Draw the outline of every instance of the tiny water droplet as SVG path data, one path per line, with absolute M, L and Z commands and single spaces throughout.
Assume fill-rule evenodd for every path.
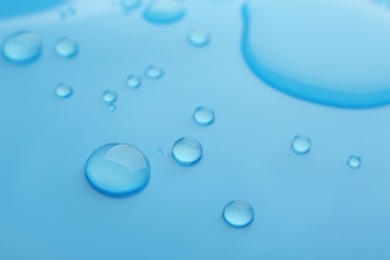
M 146 69 L 145 73 L 148 78 L 153 79 L 158 79 L 162 77 L 164 73 L 162 69 L 155 66 L 150 66 Z
M 114 103 L 117 99 L 117 94 L 115 92 L 108 90 L 106 90 L 103 94 L 102 98 L 104 102 L 109 103 L 109 104 Z
M 127 144 L 114 143 L 104 145 L 95 150 L 88 158 L 85 167 L 86 178 L 92 187 L 103 194 L 114 197 L 124 197 L 133 195 L 144 189 L 148 183 L 150 178 L 150 166 L 147 158 L 139 149 L 131 145 Z
M 200 47 L 206 46 L 209 42 L 210 41 L 210 37 L 208 33 L 203 29 L 199 28 L 196 28 L 191 31 L 188 36 L 188 40 L 193 46 Z
M 160 155 L 164 154 L 164 150 L 161 148 L 157 150 L 157 153 Z
M 76 56 L 79 50 L 79 48 L 77 42 L 67 37 L 61 37 L 57 42 L 55 46 L 55 50 L 57 54 L 65 58 L 70 58 Z
M 185 13 L 185 9 L 183 4 L 181 1 L 173 0 L 156 0 L 151 2 L 144 12 L 144 16 L 146 20 L 153 23 L 164 24 L 176 22 L 180 20 L 184 17 Z
M 194 111 L 193 116 L 193 118 L 195 122 L 199 125 L 203 126 L 207 126 L 213 123 L 215 119 L 215 115 L 214 111 L 206 107 L 200 106 Z
M 295 153 L 301 155 L 307 154 L 309 151 L 311 147 L 311 141 L 309 137 L 305 135 L 301 134 L 296 136 L 295 137 L 292 142 L 292 148 Z
M 237 228 L 241 228 L 245 227 L 249 225 L 253 222 L 254 216 L 254 211 L 252 207 L 248 202 L 241 200 L 235 200 L 231 201 L 224 207 L 223 212 L 223 218 L 227 224 L 228 224 L 233 227 Z
M 26 64 L 31 63 L 37 60 L 40 55 L 42 51 L 42 45 L 40 37 L 36 33 L 27 31 L 21 31 L 23 32 L 18 32 L 11 35 L 6 39 L 3 45 L 3 56 L 9 61 L 18 64 Z
M 114 111 L 118 108 L 117 107 L 115 104 L 112 104 L 108 105 L 107 109 L 110 111 Z
M 128 76 L 127 81 L 127 86 L 134 89 L 140 87 L 142 82 L 141 80 L 142 79 L 138 77 L 133 75 L 129 75 L 131 76 Z
M 355 169 L 360 167 L 361 161 L 361 157 L 355 155 L 351 155 L 348 160 L 348 164 L 351 168 Z
M 121 3 L 121 5 L 124 11 L 128 12 L 141 6 L 141 0 L 122 0 Z
M 61 98 L 66 98 L 70 97 L 73 93 L 73 91 L 72 87 L 63 83 L 60 83 L 56 88 L 56 95 Z
M 203 155 L 203 149 L 199 141 L 196 139 L 192 137 L 185 137 L 178 139 L 173 146 L 172 153 L 172 155 L 174 159 L 179 165 L 187 167 L 197 165 L 195 164 L 199 163 Z

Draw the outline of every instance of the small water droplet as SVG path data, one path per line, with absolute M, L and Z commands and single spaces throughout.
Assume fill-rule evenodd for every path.
M 107 109 L 110 111 L 114 111 L 118 108 L 117 107 L 115 104 L 111 104 L 107 106 Z
M 215 119 L 215 115 L 214 111 L 206 107 L 200 106 L 194 111 L 193 116 L 193 118 L 195 122 L 199 125 L 203 126 L 207 126 L 213 123 Z
M 40 55 L 42 51 L 42 45 L 40 37 L 36 33 L 27 31 L 21 31 L 23 32 L 18 32 L 11 35 L 6 39 L 3 45 L 3 56 L 9 61 L 18 64 L 27 64 L 37 60 Z
M 155 66 L 149 66 L 146 70 L 146 72 L 145 73 L 148 78 L 153 79 L 158 79 L 162 77 L 164 73 L 162 69 Z
M 296 136 L 295 137 L 292 142 L 292 148 L 295 153 L 301 155 L 307 154 L 309 151 L 311 147 L 311 141 L 309 137 L 305 135 L 301 134 Z
M 208 33 L 204 30 L 200 28 L 195 28 L 197 29 L 193 29 L 188 36 L 188 40 L 193 46 L 200 47 L 206 46 L 209 42 L 210 41 L 210 37 Z
M 79 50 L 79 48 L 77 42 L 67 37 L 61 37 L 57 42 L 55 46 L 55 50 L 57 54 L 61 56 L 66 58 L 70 58 L 76 56 Z
M 355 155 L 351 155 L 348 160 L 348 164 L 351 168 L 355 169 L 360 167 L 361 161 L 361 157 Z
M 185 9 L 183 4 L 181 1 L 173 0 L 156 0 L 151 2 L 144 12 L 144 16 L 146 20 L 153 23 L 164 24 L 176 22 L 183 18 L 185 14 Z
M 157 153 L 160 155 L 164 154 L 164 150 L 161 148 L 157 150 Z
M 150 166 L 147 158 L 139 149 L 131 145 L 127 144 L 114 143 L 104 145 L 95 150 L 89 157 L 85 166 L 85 171 L 86 177 L 91 186 L 103 194 L 114 197 L 123 197 L 133 195 L 144 189 L 148 183 L 150 178 Z
M 129 75 L 131 76 L 128 76 L 127 81 L 127 86 L 134 89 L 140 87 L 142 82 L 141 80 L 142 79 L 138 77 L 133 75 Z
M 106 90 L 103 94 L 102 98 L 104 102 L 109 103 L 109 104 L 114 103 L 117 99 L 117 94 L 115 92 L 108 90 Z
M 249 225 L 253 222 L 254 216 L 254 211 L 252 207 L 248 202 L 241 200 L 233 200 L 228 203 L 225 207 L 223 211 L 223 218 L 227 224 L 228 224 L 233 227 L 237 228 L 241 228 L 245 227 Z
M 122 0 L 121 3 L 121 5 L 124 11 L 128 12 L 141 6 L 141 0 Z
M 175 160 L 179 165 L 188 167 L 189 166 L 193 166 L 200 162 L 201 159 L 203 154 L 203 150 L 201 145 L 199 141 L 196 139 L 192 137 L 185 137 L 178 139 L 173 146 L 172 153 L 172 155 Z
M 56 88 L 56 95 L 61 98 L 66 98 L 70 97 L 73 93 L 73 91 L 72 87 L 63 83 L 60 83 Z

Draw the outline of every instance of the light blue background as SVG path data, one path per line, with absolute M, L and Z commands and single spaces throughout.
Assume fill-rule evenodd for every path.
M 140 8 L 126 15 L 117 2 L 81 0 L 55 7 L 45 12 L 0 20 L 0 42 L 16 30 L 32 30 L 41 35 L 44 47 L 41 59 L 29 66 L 16 66 L 0 58 L 0 174 L 0 259 L 389 259 L 390 219 L 389 131 L 390 110 L 388 106 L 362 110 L 339 109 L 307 102 L 286 95 L 262 83 L 246 65 L 240 52 L 242 31 L 241 0 L 185 0 L 187 15 L 182 21 L 171 25 L 148 24 L 141 15 L 147 1 Z M 136 196 L 124 199 L 115 199 L 103 196 L 90 187 L 85 178 L 83 168 L 90 153 L 100 146 L 112 142 L 125 142 L 140 148 L 151 162 L 151 180 L 145 190 Z M 173 143 L 182 136 L 193 136 L 199 139 L 204 149 L 204 157 L 196 167 L 184 168 L 176 164 L 170 154 Z M 226 203 L 234 199 L 245 199 L 255 208 L 255 221 L 246 229 L 234 229 L 224 223 L 221 213 Z M 54 44 L 62 35 L 71 37 L 79 41 L 80 51 L 76 58 L 65 60 L 54 53 Z M 210 127 L 199 127 L 191 120 L 192 112 L 199 105 L 213 107 L 217 119 Z M 308 155 L 298 157 L 290 148 L 291 139 L 298 133 L 308 134 L 312 140 L 312 149 Z M 205 28 L 212 36 L 210 44 L 204 48 L 195 48 L 186 41 L 187 34 L 195 27 Z M 107 89 L 118 92 L 117 111 L 108 111 L 100 96 Z M 72 85 L 75 93 L 65 101 L 55 96 L 55 86 L 62 82 Z M 150 64 L 164 68 L 165 76 L 159 80 L 148 80 L 143 72 Z M 143 76 L 143 85 L 135 91 L 125 86 L 125 82 L 129 73 Z M 356 170 L 348 168 L 346 161 L 351 153 L 362 156 L 362 167 Z M 77 15 L 60 20 L 59 12 L 70 6 L 77 10 Z M 159 148 L 166 150 L 162 156 L 156 152 Z

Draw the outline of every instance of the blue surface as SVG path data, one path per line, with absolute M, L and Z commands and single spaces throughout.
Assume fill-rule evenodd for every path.
M 390 178 L 388 162 L 390 147 L 387 136 L 390 131 L 390 108 L 386 106 L 357 110 L 332 107 L 306 101 L 285 94 L 263 83 L 248 67 L 241 53 L 243 27 L 242 2 L 234 0 L 185 0 L 186 16 L 180 21 L 167 25 L 149 23 L 142 17 L 147 1 L 129 13 L 123 11 L 119 2 L 79 0 L 27 16 L 3 19 L 0 24 L 0 42 L 16 31 L 29 30 L 40 34 L 44 50 L 36 62 L 27 66 L 18 66 L 0 58 L 0 123 L 0 226 L 0 259 L 389 259 L 390 219 Z M 141 193 L 126 199 L 110 198 L 95 191 L 86 180 L 84 170 L 86 160 L 95 149 L 107 143 L 130 143 L 145 152 L 151 166 L 150 183 Z M 203 159 L 194 167 L 181 167 L 171 156 L 172 144 L 182 136 L 195 136 L 203 145 Z M 242 229 L 231 228 L 222 218 L 222 211 L 227 202 L 240 198 L 250 203 L 255 211 L 255 219 L 251 225 Z M 77 41 L 80 49 L 78 55 L 71 59 L 65 59 L 57 55 L 54 48 L 56 41 L 65 35 Z M 192 120 L 192 112 L 200 105 L 214 108 L 217 120 L 208 127 L 200 127 Z M 187 35 L 195 27 L 205 28 L 213 40 L 204 48 L 197 48 L 188 43 Z M 311 137 L 311 150 L 301 157 L 291 150 L 291 140 L 301 132 Z M 117 93 L 116 111 L 108 111 L 101 94 L 108 89 Z M 57 98 L 55 89 L 62 81 L 73 87 L 73 95 L 66 99 Z M 154 81 L 144 75 L 145 70 L 150 64 L 164 69 L 164 76 Z M 129 88 L 126 83 L 129 74 L 142 77 L 142 85 L 136 89 Z M 361 155 L 362 163 L 358 169 L 352 169 L 347 165 L 350 154 Z M 72 7 L 77 11 L 75 15 L 64 18 L 59 14 Z M 164 148 L 163 155 L 156 151 Z

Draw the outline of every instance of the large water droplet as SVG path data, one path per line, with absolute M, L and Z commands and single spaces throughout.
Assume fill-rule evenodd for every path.
M 40 37 L 35 33 L 27 31 L 23 31 L 21 32 L 15 33 L 9 36 L 5 41 L 3 45 L 3 55 L 7 60 L 17 64 L 27 64 L 32 62 L 38 59 L 42 51 L 42 46 Z
M 348 164 L 351 168 L 355 169 L 360 167 L 361 161 L 361 157 L 355 155 L 351 155 L 348 160 Z
M 203 126 L 207 126 L 213 123 L 215 119 L 215 115 L 214 111 L 206 107 L 200 106 L 194 111 L 193 116 L 193 118 L 195 122 L 199 125 Z
M 198 28 L 196 28 L 191 31 L 188 36 L 188 40 L 193 46 L 200 47 L 206 46 L 209 42 L 210 41 L 210 37 L 208 33 L 204 29 Z
M 301 155 L 307 154 L 309 151 L 311 147 L 311 142 L 310 138 L 306 135 L 301 134 L 296 136 L 295 137 L 292 142 L 292 148 L 295 153 Z
M 185 9 L 183 4 L 181 1 L 173 0 L 156 0 L 151 2 L 144 12 L 144 16 L 149 22 L 163 24 L 172 23 L 177 21 L 183 18 L 185 14 Z
M 79 48 L 77 42 L 67 37 L 63 37 L 58 40 L 55 47 L 56 53 L 61 56 L 66 58 L 70 58 L 76 56 L 78 52 Z
M 145 73 L 148 78 L 153 79 L 158 79 L 162 77 L 164 73 L 162 69 L 155 66 L 150 66 L 146 69 Z
M 104 145 L 95 150 L 89 157 L 85 166 L 85 171 L 86 177 L 91 186 L 103 194 L 114 197 L 123 197 L 132 195 L 144 189 L 148 183 L 150 178 L 150 165 L 145 155 L 138 149 L 131 145 L 114 143 Z
M 60 83 L 56 88 L 56 95 L 61 98 L 66 98 L 70 97 L 73 93 L 73 91 L 72 87 L 63 83 Z
M 223 211 L 223 218 L 226 222 L 228 224 L 233 227 L 237 228 L 241 228 L 245 227 L 249 225 L 253 222 L 254 216 L 254 211 L 252 207 L 248 202 L 241 200 L 236 200 L 229 202 L 225 207 Z
M 390 74 L 388 70 L 390 66 L 390 16 L 386 9 L 382 8 L 372 1 L 308 0 L 297 1 L 277 0 L 265 0 L 261 1 L 249 1 L 244 8 L 244 23 L 243 54 L 247 63 L 256 75 L 271 86 L 291 95 L 311 101 L 336 106 L 356 108 L 371 107 L 390 103 Z
M 103 93 L 102 97 L 103 101 L 110 104 L 115 102 L 117 99 L 117 94 L 115 92 L 108 90 L 107 90 Z
M 131 76 L 128 76 L 127 81 L 127 86 L 134 89 L 140 87 L 142 82 L 141 80 L 142 79 L 138 77 L 133 75 L 129 75 Z
M 203 150 L 201 145 L 199 141 L 196 139 L 192 137 L 184 137 L 179 139 L 175 142 L 175 143 L 172 150 L 172 155 L 175 160 L 178 164 L 182 166 L 186 166 L 186 167 L 195 165 L 200 162 L 201 159 L 203 154 Z

